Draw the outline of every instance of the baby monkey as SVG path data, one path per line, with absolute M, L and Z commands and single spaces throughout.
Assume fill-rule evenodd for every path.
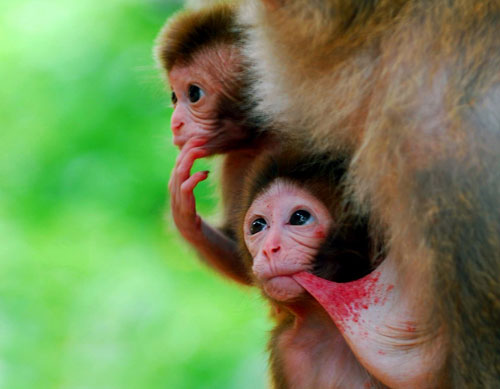
M 317 156 L 300 156 L 288 150 L 278 154 L 262 156 L 255 164 L 245 183 L 245 194 L 239 214 L 239 241 L 241 254 L 256 285 L 260 287 L 275 309 L 276 325 L 269 344 L 272 379 L 275 388 L 343 388 L 384 387 L 375 381 L 358 362 L 339 330 L 320 304 L 308 294 L 294 276 L 311 272 L 331 281 L 342 282 L 357 280 L 371 271 L 372 245 L 366 220 L 354 220 L 343 198 L 342 181 L 345 170 L 345 161 L 329 161 L 327 157 Z M 322 253 L 322 260 L 318 263 L 318 252 Z
M 248 87 L 248 78 L 240 51 L 242 37 L 240 29 L 236 22 L 236 5 L 224 3 L 196 11 L 184 11 L 170 20 L 159 34 L 155 51 L 159 62 L 166 73 L 172 92 L 171 98 L 174 109 L 171 122 L 174 144 L 181 149 L 169 182 L 172 214 L 175 224 L 182 235 L 198 252 L 207 263 L 224 275 L 243 284 L 250 284 L 248 274 L 238 256 L 234 232 L 231 228 L 229 220 L 240 196 L 245 171 L 262 151 L 274 146 L 269 131 L 261 131 L 257 121 L 249 115 L 251 104 L 245 100 Z M 191 176 L 190 171 L 195 160 L 215 154 L 223 155 L 221 183 L 224 220 L 222 228 L 213 228 L 197 215 L 193 190 L 196 185 L 208 177 L 208 171 L 195 173 Z
M 346 160 L 332 160 L 328 155 L 302 156 L 288 150 L 276 154 L 264 155 L 255 162 L 251 173 L 246 180 L 238 224 L 240 253 L 254 281 L 274 307 L 277 324 L 269 344 L 272 375 L 276 388 L 379 388 L 383 387 L 400 388 L 446 387 L 437 374 L 443 362 L 442 343 L 437 339 L 430 348 L 424 340 L 436 335 L 421 321 L 421 313 L 412 303 L 411 289 L 398 278 L 398 264 L 392 256 L 386 257 L 382 238 L 371 232 L 368 220 L 356 214 L 348 202 L 343 182 L 348 164 Z

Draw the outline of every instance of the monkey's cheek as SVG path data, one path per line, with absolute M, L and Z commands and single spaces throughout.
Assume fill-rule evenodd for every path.
M 305 289 L 299 284 L 290 276 L 277 276 L 265 282 L 263 286 L 265 293 L 274 300 L 284 302 L 295 299 L 304 293 Z

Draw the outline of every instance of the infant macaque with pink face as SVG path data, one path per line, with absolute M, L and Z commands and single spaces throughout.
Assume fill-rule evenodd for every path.
M 367 225 L 349 216 L 349 206 L 343 201 L 342 184 L 344 169 L 344 161 L 330 161 L 324 156 L 301 156 L 288 150 L 280 153 L 263 156 L 254 165 L 252 174 L 247 177 L 239 220 L 239 237 L 240 251 L 254 282 L 271 302 L 275 312 L 276 325 L 269 344 L 272 377 L 276 388 L 307 388 L 372 387 L 375 382 L 355 357 L 341 333 L 327 312 L 303 287 L 301 277 L 306 276 L 327 280 L 342 282 L 356 280 L 371 271 L 370 257 L 371 249 Z
M 396 264 L 389 257 L 380 264 L 378 258 L 386 254 L 372 243 L 377 241 L 370 233 L 367 219 L 354 216 L 343 194 L 344 160 L 331 161 L 328 156 L 301 156 L 289 150 L 279 153 L 262 156 L 253 167 L 254 172 L 247 177 L 238 224 L 240 252 L 255 285 L 261 289 L 275 310 L 276 325 L 269 344 L 272 377 L 277 388 L 349 388 L 422 387 L 435 372 L 432 365 L 439 357 L 439 346 L 429 350 L 423 346 L 412 348 L 409 353 L 404 345 L 419 339 L 418 315 L 405 292 L 405 287 L 398 281 Z M 399 362 L 398 369 L 392 367 Z

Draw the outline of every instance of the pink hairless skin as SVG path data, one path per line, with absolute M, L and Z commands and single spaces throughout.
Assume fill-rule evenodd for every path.
M 391 259 L 387 258 L 374 272 L 356 281 L 345 283 L 337 283 L 326 280 L 305 272 L 295 274 L 293 278 L 322 305 L 334 322 L 358 359 L 369 372 L 380 381 L 392 388 L 420 388 L 428 386 L 436 372 L 442 364 L 438 346 L 428 348 L 429 340 L 434 339 L 430 344 L 440 344 L 435 339 L 436 333 L 431 333 L 418 326 L 416 311 L 410 308 L 410 299 L 396 279 L 396 272 Z

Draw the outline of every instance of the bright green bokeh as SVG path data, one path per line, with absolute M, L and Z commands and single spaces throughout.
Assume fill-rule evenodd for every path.
M 181 5 L 173 0 L 77 0 L 20 0 L 0 2 L 0 389 L 31 388 L 167 388 L 258 388 L 266 386 L 267 307 L 255 291 L 243 289 L 219 278 L 199 264 L 194 254 L 182 243 L 169 222 L 165 223 L 166 183 L 177 152 L 170 144 L 168 100 L 151 56 L 152 42 L 164 19 Z M 216 202 L 210 184 L 204 182 L 196 192 L 203 213 L 213 212 Z

